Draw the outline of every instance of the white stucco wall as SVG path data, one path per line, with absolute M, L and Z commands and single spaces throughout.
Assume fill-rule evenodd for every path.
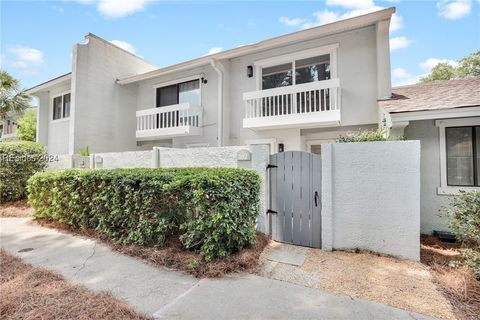
M 171 167 L 237 167 L 237 155 L 240 150 L 249 150 L 247 146 L 232 146 L 228 147 L 217 147 L 195 148 L 178 149 L 176 148 L 158 148 L 159 152 L 159 161 L 160 167 L 170 168 Z
M 90 161 L 94 165 L 91 167 L 108 169 L 119 168 L 146 168 L 153 167 L 155 163 L 153 158 L 154 150 L 149 150 L 147 151 L 136 151 L 113 153 L 97 153 L 90 156 L 91 160 Z
M 136 150 L 135 130 L 136 122 L 135 114 L 136 108 L 136 86 L 121 86 L 116 83 L 117 79 L 153 70 L 154 66 L 140 58 L 126 51 L 115 46 L 109 42 L 90 34 L 86 36 L 87 43 L 75 45 L 73 52 L 72 85 L 72 105 L 71 120 L 74 124 L 70 131 L 70 139 L 74 139 L 69 149 L 70 154 L 77 153 L 83 148 L 88 146 L 92 152 L 107 152 Z
M 60 154 L 68 154 L 70 139 L 69 141 L 70 118 L 68 118 L 53 120 L 53 97 L 70 92 L 71 86 L 70 79 L 63 82 L 52 86 L 47 90 L 37 94 L 35 94 L 39 100 L 39 105 L 37 113 L 37 141 L 43 144 L 47 147 L 48 153 L 53 155 Z
M 327 249 L 347 249 L 360 248 L 398 257 L 419 260 L 420 245 L 420 144 L 417 140 L 392 142 L 341 143 L 322 146 L 322 248 Z
M 64 154 L 51 154 L 50 157 L 51 159 L 48 160 L 52 160 L 47 163 L 47 170 L 55 170 L 71 168 L 73 167 L 73 157 L 72 155 Z
M 405 135 L 407 139 L 420 140 L 421 146 L 421 232 L 429 234 L 436 230 L 448 230 L 447 223 L 447 219 L 441 215 L 441 208 L 447 206 L 449 202 L 449 196 L 445 195 L 438 195 L 437 189 L 440 185 L 440 161 L 439 138 L 439 128 L 435 126 L 435 120 L 423 120 L 421 121 L 411 121 L 405 129 Z
M 48 106 L 49 104 L 48 99 L 49 101 L 49 96 L 48 92 L 42 92 L 35 95 L 38 99 L 37 123 L 36 141 L 48 147 L 47 145 L 48 143 L 49 115 L 49 110 Z

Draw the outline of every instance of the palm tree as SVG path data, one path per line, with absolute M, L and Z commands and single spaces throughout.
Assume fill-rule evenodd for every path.
M 0 120 L 5 119 L 9 115 L 14 114 L 21 113 L 30 106 L 30 97 L 25 91 L 20 89 L 20 84 L 18 80 L 14 78 L 8 73 L 4 71 L 0 71 Z

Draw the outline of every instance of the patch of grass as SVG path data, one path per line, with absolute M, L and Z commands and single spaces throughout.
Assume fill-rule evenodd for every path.
M 421 240 L 421 262 L 430 267 L 435 281 L 449 300 L 455 310 L 457 317 L 461 319 L 477 320 L 480 313 L 480 281 L 476 278 L 472 269 L 463 265 L 453 266 L 452 262 L 459 260 L 462 255 L 464 249 L 459 244 L 453 243 L 444 243 L 432 236 L 422 235 Z
M 99 240 L 117 252 L 141 259 L 152 265 L 166 267 L 186 272 L 198 278 L 207 277 L 212 278 L 224 276 L 226 274 L 238 272 L 248 272 L 256 270 L 259 263 L 259 259 L 260 255 L 271 239 L 267 235 L 257 232 L 256 237 L 256 244 L 241 251 L 223 258 L 215 259 L 208 262 L 203 258 L 201 254 L 185 249 L 180 241 L 170 236 L 162 247 L 156 246 L 124 245 L 114 241 L 102 234 L 90 229 L 77 229 L 65 224 L 55 221 L 50 221 L 43 219 L 37 219 L 36 222 L 43 226 L 62 230 L 75 235 L 80 235 Z
M 0 319 L 54 319 L 58 320 L 69 319 L 127 319 L 144 320 L 149 318 L 137 313 L 125 302 L 108 293 L 95 293 L 82 286 L 70 283 L 57 274 L 42 268 L 23 263 L 20 259 L 0 250 L 0 290 L 1 294 L 0 305 Z

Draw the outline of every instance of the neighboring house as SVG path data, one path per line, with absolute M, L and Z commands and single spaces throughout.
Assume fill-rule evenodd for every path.
M 301 150 L 319 152 L 320 144 L 331 141 L 347 131 L 376 127 L 378 123 L 378 99 L 391 97 L 389 35 L 389 23 L 395 9 L 391 8 L 289 34 L 162 68 L 158 68 L 138 57 L 92 34 L 86 34 L 86 43 L 74 45 L 72 60 L 72 72 L 27 90 L 39 98 L 38 141 L 46 145 L 51 154 L 75 154 L 87 146 L 94 152 L 132 151 L 150 149 L 154 146 L 186 147 L 197 146 L 221 146 L 255 144 L 270 144 L 272 154 L 282 150 Z
M 391 133 L 397 135 L 404 135 L 408 140 L 421 140 L 421 232 L 430 233 L 435 230 L 447 230 L 446 220 L 439 215 L 441 207 L 447 205 L 449 195 L 457 194 L 462 190 L 467 191 L 480 190 L 480 77 L 457 80 L 438 81 L 393 88 L 393 94 L 391 99 L 379 102 L 385 124 L 391 128 Z
M 17 140 L 17 135 L 16 135 L 18 127 L 18 120 L 22 118 L 23 114 L 23 112 L 19 114 L 11 115 L 7 116 L 7 118 L 3 120 L 0 120 L 0 141 L 6 141 Z M 37 111 L 37 108 L 28 108 L 35 112 Z
M 14 116 L 10 116 L 3 120 L 0 120 L 0 141 L 4 141 L 15 140 L 16 138 L 16 132 L 18 127 L 17 122 L 19 118 L 18 116 L 12 117 Z

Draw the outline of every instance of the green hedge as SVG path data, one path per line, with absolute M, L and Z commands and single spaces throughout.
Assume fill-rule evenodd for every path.
M 199 168 L 180 168 L 176 169 L 138 169 L 88 170 L 73 169 L 35 174 L 28 182 L 29 201 L 36 211 L 35 218 L 54 219 L 78 228 L 92 228 L 123 244 L 162 245 L 168 237 L 179 237 L 186 248 L 200 251 L 207 261 L 217 257 L 222 257 L 255 243 L 255 226 L 259 202 L 260 178 L 255 172 L 249 170 L 220 168 L 213 169 Z
M 35 142 L 0 142 L 0 203 L 21 199 L 26 197 L 26 188 L 27 180 L 35 173 L 39 171 L 43 171 L 46 167 L 47 156 L 45 147 Z
M 480 192 L 463 192 L 451 198 L 450 207 L 445 209 L 450 219 L 449 227 L 459 241 L 463 242 L 466 248 L 463 253 L 463 256 L 468 266 L 474 270 L 478 279 L 480 279 Z

